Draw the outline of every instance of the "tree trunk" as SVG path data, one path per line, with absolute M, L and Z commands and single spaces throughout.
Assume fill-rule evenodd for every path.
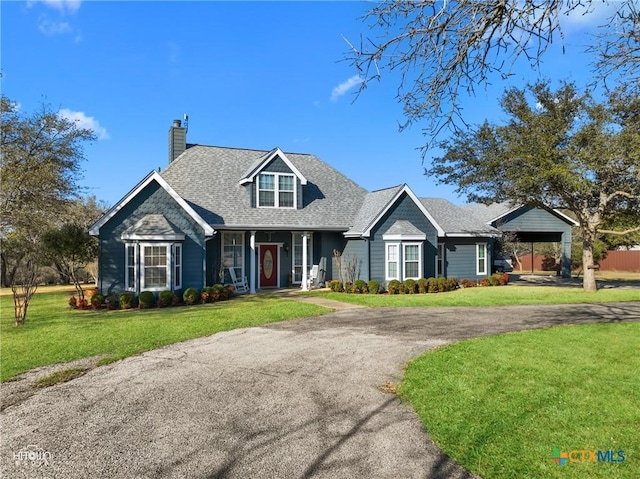
M 583 241 L 583 291 L 597 291 L 597 287 L 596 283 L 595 274 L 597 268 L 594 262 L 593 253 L 593 241 L 589 241 L 586 237 L 589 236 L 585 231 L 585 238 Z

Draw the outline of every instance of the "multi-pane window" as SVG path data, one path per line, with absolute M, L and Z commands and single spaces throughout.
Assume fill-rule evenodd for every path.
M 280 175 L 278 178 L 278 188 L 279 207 L 285 207 L 290 208 L 294 207 L 294 193 L 295 183 L 293 175 Z
M 403 276 L 404 279 L 416 279 L 420 278 L 420 271 L 421 259 L 420 244 L 405 244 L 403 246 L 403 263 L 404 267 Z
M 395 279 L 399 279 L 398 269 L 399 257 L 399 244 L 395 243 L 386 243 L 386 279 L 389 280 Z
M 271 207 L 275 206 L 275 175 L 271 174 L 260 174 L 258 182 L 258 205 L 265 207 Z
M 302 233 L 293 233 L 293 283 L 298 284 L 302 283 L 302 277 L 303 261 L 302 263 L 303 252 Z M 307 261 L 307 265 L 312 264 L 313 237 L 310 233 L 308 236 L 307 253 L 308 254 Z
M 223 265 L 225 269 L 233 267 L 237 278 L 244 277 L 244 237 L 243 233 L 229 233 L 225 232 L 223 235 Z
M 445 244 L 443 243 L 438 243 L 438 251 L 436 259 L 436 266 L 437 270 L 436 272 L 437 276 L 445 275 L 444 274 L 445 248 Z
M 257 206 L 262 207 L 295 208 L 295 190 L 296 184 L 294 175 L 277 173 L 261 173 L 258 177 L 258 191 Z
M 483 243 L 476 244 L 477 268 L 477 274 L 480 275 L 487 274 L 487 244 Z
M 142 289 L 151 289 L 166 288 L 168 276 L 168 269 L 167 246 L 143 246 L 143 268 Z
M 136 262 L 136 244 L 126 244 L 125 261 L 126 259 L 125 266 L 126 271 L 125 274 L 125 289 L 130 290 L 136 290 L 136 279 L 137 275 Z
M 174 285 L 175 289 L 180 289 L 182 286 L 182 244 L 176 244 L 173 246 L 174 256 L 173 254 L 174 260 Z

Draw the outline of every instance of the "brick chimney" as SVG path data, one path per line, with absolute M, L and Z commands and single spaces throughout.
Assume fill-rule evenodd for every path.
M 186 128 L 182 127 L 181 120 L 173 120 L 173 124 L 169 130 L 169 164 L 173 161 L 181 154 L 186 150 Z

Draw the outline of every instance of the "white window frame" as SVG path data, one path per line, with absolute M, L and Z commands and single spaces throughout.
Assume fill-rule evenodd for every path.
M 476 275 L 487 275 L 487 243 L 476 243 Z M 481 251 L 483 252 L 483 257 L 480 256 Z M 480 267 L 482 263 L 482 268 Z
M 171 266 L 172 262 L 171 261 L 172 247 L 173 243 L 167 242 L 154 242 L 150 243 L 140 243 L 139 255 L 140 275 L 139 279 L 140 287 L 140 291 L 157 291 L 170 290 L 172 283 Z M 166 265 L 165 264 L 166 272 L 166 280 L 164 285 L 160 286 L 148 287 L 145 283 L 145 249 L 149 247 L 165 247 Z
M 173 278 L 174 290 L 182 289 L 182 280 L 183 270 L 182 251 L 183 245 L 180 243 L 176 243 L 172 245 L 173 274 Z
M 233 246 L 240 246 L 241 256 L 240 254 L 241 262 L 241 266 L 232 266 L 235 268 L 241 268 L 241 272 L 239 274 L 236 269 L 236 274 L 237 278 L 242 278 L 246 275 L 245 270 L 246 266 L 245 249 L 245 233 L 242 231 L 226 231 L 222 232 L 221 247 L 221 256 L 223 265 L 226 270 L 229 266 L 224 264 L 225 258 L 225 243 L 226 237 L 233 235 L 237 235 L 241 238 L 240 244 L 233 244 Z
M 402 242 L 402 264 L 403 280 L 409 279 L 413 279 L 415 280 L 420 279 L 423 264 L 422 261 L 422 242 Z M 406 250 L 408 246 L 418 246 L 418 257 L 417 261 L 418 265 L 418 276 L 407 276 L 406 270 L 407 262 L 407 257 Z M 411 260 L 411 263 L 415 263 L 417 260 Z
M 292 276 L 292 284 L 302 284 L 302 244 L 302 232 L 293 232 L 292 235 L 291 249 L 292 259 L 291 257 L 292 264 L 292 268 L 291 272 Z M 313 234 L 308 232 L 308 242 L 307 249 L 308 253 L 307 262 L 307 267 L 309 268 L 313 261 Z M 300 248 L 300 263 L 296 263 L 296 249 Z M 300 267 L 300 279 L 296 278 L 296 267 Z M 301 241 L 295 242 L 297 237 Z
M 394 242 L 385 242 L 385 276 L 386 280 L 400 280 L 399 274 L 400 272 L 400 243 Z M 395 246 L 396 250 L 396 258 L 394 261 L 390 261 L 389 256 L 389 246 Z M 389 266 L 390 262 L 394 262 L 396 265 L 396 276 L 394 277 L 389 275 Z
M 258 208 L 272 208 L 295 209 L 297 205 L 297 177 L 293 174 L 287 173 L 263 172 L 256 176 L 256 204 Z M 292 206 L 280 206 L 280 177 L 291 177 L 293 180 L 293 191 L 285 190 L 281 192 L 293 193 L 293 202 Z M 260 189 L 260 177 L 263 175 L 269 175 L 274 177 L 274 189 L 272 190 Z M 260 191 L 273 191 L 274 195 L 274 205 L 260 205 Z
M 436 267 L 436 276 L 438 277 L 444 275 L 445 257 L 446 252 L 445 243 L 441 242 L 437 244 Z
M 131 291 L 135 291 L 137 283 L 138 275 L 137 247 L 137 243 L 125 243 L 125 290 Z M 133 284 L 130 283 L 129 279 L 129 275 L 130 269 L 133 269 Z M 133 264 L 130 263 L 129 253 L 131 249 L 133 252 Z

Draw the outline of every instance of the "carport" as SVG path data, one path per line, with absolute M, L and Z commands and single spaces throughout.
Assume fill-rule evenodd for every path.
M 558 242 L 561 246 L 561 276 L 568 279 L 571 275 L 571 261 L 572 227 L 579 225 L 576 221 L 557 210 L 530 206 L 513 206 L 506 203 L 487 205 L 469 205 L 465 207 L 488 224 L 502 231 L 514 234 L 518 242 L 533 243 Z

